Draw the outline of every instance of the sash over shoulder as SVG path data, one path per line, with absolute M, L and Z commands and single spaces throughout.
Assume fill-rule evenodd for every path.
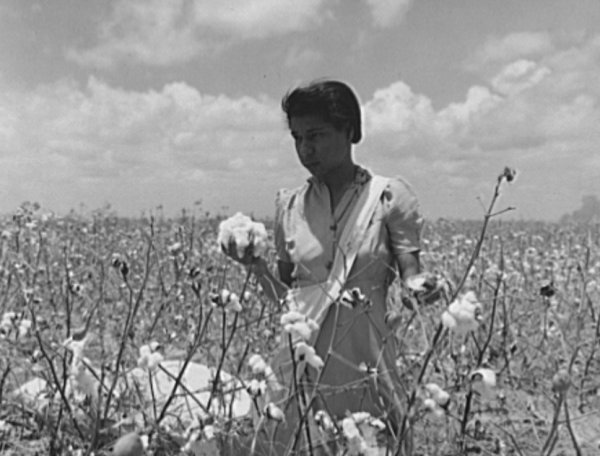
M 324 317 L 329 305 L 339 298 L 351 269 L 372 217 L 376 206 L 390 179 L 374 175 L 364 186 L 341 235 L 337 247 L 329 277 L 326 281 L 312 285 L 289 289 L 286 299 L 292 309 L 300 312 L 320 324 Z M 309 185 L 305 185 L 292 195 L 284 206 L 281 221 L 286 229 L 294 229 L 286 225 L 293 223 L 295 217 L 304 217 L 304 195 Z

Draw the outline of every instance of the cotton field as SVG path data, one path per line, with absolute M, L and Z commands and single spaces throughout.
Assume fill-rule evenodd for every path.
M 218 227 L 223 218 L 189 213 L 170 219 L 157 215 L 124 220 L 107 210 L 59 217 L 27 202 L 0 224 L 0 454 L 102 455 L 251 454 L 257 437 L 273 425 L 302 427 L 302 423 L 287 423 L 279 405 L 265 400 L 265 391 L 278 382 L 268 363 L 277 348 L 316 329 L 307 321 L 295 317 L 285 305 L 270 303 L 244 267 L 227 259 L 220 249 Z M 335 420 L 322 411 L 313 415 L 317 437 L 332 443 L 330 454 L 399 454 L 408 451 L 415 455 L 493 454 L 502 455 L 591 455 L 600 452 L 599 342 L 600 338 L 600 225 L 505 221 L 501 212 L 478 221 L 429 220 L 423 232 L 422 260 L 424 273 L 405 284 L 395 283 L 389 302 L 387 325 L 399 348 L 397 362 L 406 393 L 404 418 L 395 442 L 384 438 L 384 418 L 358 412 Z M 292 347 L 296 363 L 305 362 L 318 371 L 325 362 L 302 340 Z M 259 251 L 274 265 L 272 234 L 267 220 Z M 358 290 L 349 290 L 338 306 L 350 301 L 370 312 Z M 367 366 L 358 366 L 366 376 L 378 375 Z

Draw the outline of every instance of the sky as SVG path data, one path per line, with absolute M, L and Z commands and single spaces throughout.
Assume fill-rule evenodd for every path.
M 118 214 L 135 216 L 157 212 L 177 215 L 182 209 L 223 214 L 239 211 L 261 217 L 273 215 L 276 190 L 300 186 L 309 175 L 299 164 L 279 101 L 288 90 L 318 78 L 336 78 L 351 84 L 361 100 L 364 138 L 354 149 L 354 160 L 378 174 L 402 177 L 412 184 L 425 218 L 481 218 L 498 176 L 507 165 L 517 170 L 517 180 L 503 187 L 497 210 L 513 207 L 510 218 L 552 220 L 579 207 L 582 196 L 600 193 L 600 0 L 100 0 L 0 0 L 0 213 L 10 213 L 25 201 L 37 201 L 44 210 L 64 213 L 70 210 L 90 211 L 110 205 Z

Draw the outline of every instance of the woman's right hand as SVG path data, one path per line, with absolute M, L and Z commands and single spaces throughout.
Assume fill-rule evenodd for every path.
M 234 239 L 231 237 L 227 246 L 221 244 L 221 248 L 223 252 L 229 257 L 235 261 L 244 265 L 248 266 L 254 263 L 257 259 L 254 255 L 254 247 L 251 242 L 244 250 L 244 254 L 240 257 L 237 245 Z
M 234 239 L 231 239 L 226 247 L 221 244 L 222 251 L 233 260 L 247 267 L 251 268 L 252 272 L 258 276 L 263 275 L 268 269 L 268 265 L 265 259 L 261 257 L 254 256 L 254 246 L 251 242 L 244 250 L 244 254 L 240 258 L 237 246 Z

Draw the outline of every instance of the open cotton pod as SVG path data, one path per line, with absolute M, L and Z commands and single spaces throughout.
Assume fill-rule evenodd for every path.
M 469 291 L 452 302 L 442 314 L 441 318 L 442 324 L 452 332 L 460 335 L 464 335 L 472 331 L 477 329 L 482 318 L 482 305 L 478 301 L 473 291 Z
M 450 401 L 450 394 L 435 383 L 427 383 L 424 387 L 427 392 L 431 398 L 435 401 L 437 405 L 443 408 L 447 407 Z
M 116 441 L 113 447 L 112 456 L 141 456 L 145 455 L 145 451 L 144 446 L 142 440 L 140 436 L 137 432 L 132 432 L 123 435 Z
M 255 222 L 249 217 L 239 212 L 221 222 L 219 226 L 218 238 L 217 240 L 223 250 L 227 251 L 230 245 L 234 245 L 237 251 L 238 258 L 244 258 L 249 249 L 254 257 L 260 257 L 266 250 L 268 241 L 268 237 L 265 226 L 259 222 Z
M 496 373 L 492 369 L 486 368 L 479 368 L 472 372 L 469 377 L 471 382 L 471 389 L 476 392 L 481 396 L 485 398 L 490 399 L 495 396 L 495 390 L 497 382 Z

